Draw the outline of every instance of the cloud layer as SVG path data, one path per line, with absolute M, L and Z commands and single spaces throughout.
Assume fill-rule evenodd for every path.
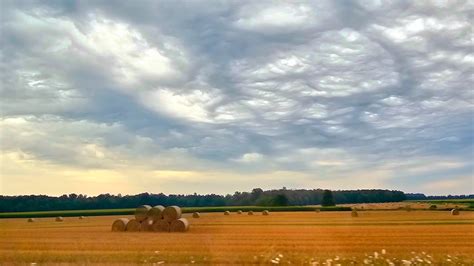
M 111 2 L 3 1 L 0 33 L 2 83 L 1 90 L 2 179 L 0 194 L 40 193 L 59 194 L 69 192 L 93 193 L 184 192 L 210 192 L 225 193 L 259 187 L 392 188 L 410 192 L 443 193 L 473 193 L 473 70 L 474 62 L 472 17 L 474 6 L 471 1 L 393 2 L 365 1 L 300 1 L 276 3 L 272 1 L 216 2 L 184 1 L 125 1 Z M 84 184 L 84 191 L 76 191 L 79 183 Z

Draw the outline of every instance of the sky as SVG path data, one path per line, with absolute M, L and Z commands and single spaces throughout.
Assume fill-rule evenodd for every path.
M 104 193 L 230 193 L 260 188 L 392 189 L 436 195 L 474 193 L 474 104 L 473 1 L 219 1 L 21 1 L 2 0 L 0 10 L 0 118 L 0 195 L 79 193 L 93 195 Z

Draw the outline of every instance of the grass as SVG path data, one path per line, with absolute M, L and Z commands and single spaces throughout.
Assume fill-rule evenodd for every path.
M 34 223 L 27 223 L 25 219 L 8 219 L 0 220 L 0 265 L 19 264 L 147 264 L 226 264 L 230 265 L 245 264 L 297 264 L 341 265 L 362 264 L 388 265 L 387 259 L 398 265 L 406 264 L 403 260 L 412 262 L 412 265 L 473 265 L 474 261 L 474 212 L 463 212 L 458 216 L 453 216 L 446 212 L 414 211 L 410 212 L 396 211 L 364 211 L 359 213 L 359 217 L 353 219 L 348 212 L 271 212 L 269 216 L 258 214 L 251 216 L 233 213 L 229 216 L 225 216 L 221 213 L 203 213 L 200 219 L 190 218 L 190 214 L 183 215 L 192 223 L 188 233 L 169 233 L 133 232 L 115 233 L 110 231 L 111 224 L 118 216 L 89 217 L 88 219 L 66 218 L 64 222 L 59 223 L 50 218 L 40 218 Z
M 88 210 L 75 210 L 53 211 L 29 212 L 12 212 L 0 213 L 0 219 L 5 218 L 28 218 L 51 217 L 61 216 L 65 217 L 86 216 L 97 216 L 120 215 L 130 215 L 134 213 L 135 209 L 110 209 Z M 235 213 L 238 210 L 260 212 L 264 210 L 268 210 L 273 212 L 290 211 L 314 211 L 318 209 L 321 211 L 350 211 L 350 207 L 339 207 L 341 206 L 328 207 L 295 206 L 281 206 L 275 207 L 253 206 L 224 206 L 220 207 L 186 207 L 182 208 L 184 213 L 201 212 L 221 212 L 228 210 Z

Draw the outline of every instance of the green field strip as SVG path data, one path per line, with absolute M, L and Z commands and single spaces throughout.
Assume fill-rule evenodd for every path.
M 86 216 L 97 216 L 120 215 L 133 215 L 135 210 L 136 209 L 103 209 L 99 210 L 77 210 L 55 211 L 33 212 L 16 212 L 0 213 L 0 219 L 5 218 L 33 218 L 52 217 L 61 216 L 65 217 Z M 268 207 L 254 206 L 227 206 L 222 207 L 183 207 L 182 209 L 183 213 L 201 212 L 205 213 L 216 212 L 222 212 L 226 210 L 233 212 L 238 210 L 259 212 L 265 210 L 277 212 L 290 211 L 315 211 L 317 208 L 321 211 L 349 211 L 352 209 L 348 207 L 322 207 L 322 208 L 303 206 Z

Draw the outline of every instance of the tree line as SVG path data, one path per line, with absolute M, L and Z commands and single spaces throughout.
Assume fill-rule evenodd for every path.
M 406 193 L 406 196 L 407 200 L 441 200 L 460 199 L 474 199 L 474 194 L 464 195 L 449 195 L 439 196 L 441 195 L 426 196 L 425 194 L 419 193 Z
M 310 190 L 300 189 L 293 190 L 285 188 L 265 191 L 259 188 L 255 188 L 250 192 L 236 192 L 233 194 L 222 195 L 212 194 L 201 195 L 196 193 L 187 195 L 181 194 L 174 194 L 166 195 L 162 193 L 155 194 L 145 193 L 134 195 L 121 195 L 103 194 L 96 196 L 89 196 L 81 194 L 75 194 L 63 195 L 58 197 L 43 195 L 0 196 L 0 212 L 44 211 L 65 210 L 102 209 L 131 208 L 144 204 L 155 205 L 176 205 L 186 207 L 223 206 L 274 206 L 297 205 L 320 205 L 323 199 L 324 190 L 320 189 L 314 189 Z M 402 191 L 384 190 L 340 190 L 331 192 L 335 204 L 354 203 L 393 202 L 403 201 L 407 198 Z

